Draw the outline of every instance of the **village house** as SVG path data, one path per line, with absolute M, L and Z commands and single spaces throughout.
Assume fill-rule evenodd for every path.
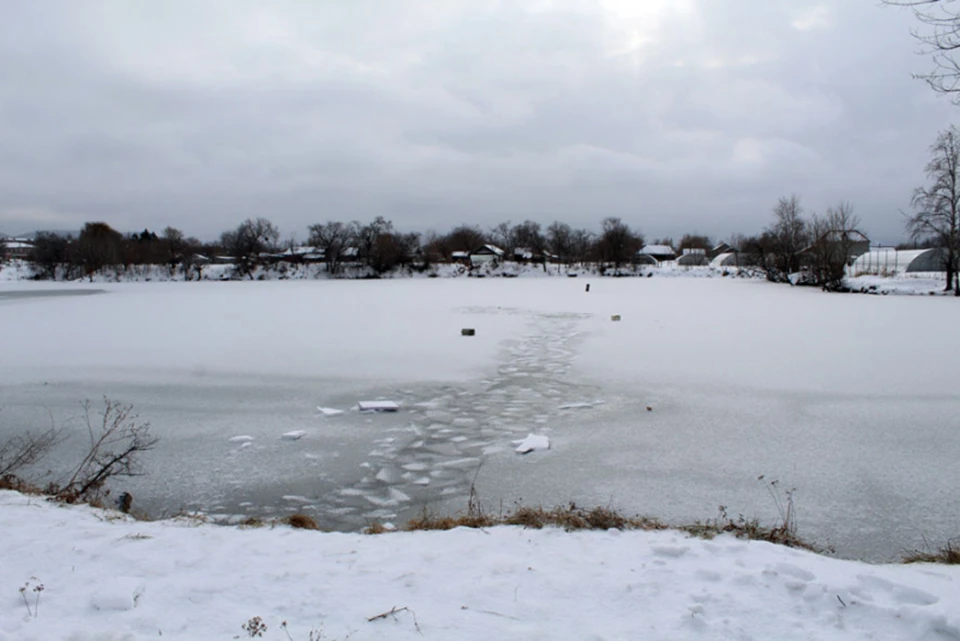
M 486 244 L 470 253 L 470 263 L 475 266 L 494 262 L 498 262 L 503 259 L 504 251 L 500 248 L 491 244 Z
M 658 264 L 662 262 L 675 260 L 677 257 L 675 250 L 671 247 L 666 245 L 646 245 L 638 252 L 638 256 L 647 256 L 653 258 Z
M 33 243 L 26 239 L 16 238 L 11 238 L 0 240 L 0 256 L 4 260 L 13 260 L 15 259 L 26 260 L 30 258 L 34 248 Z

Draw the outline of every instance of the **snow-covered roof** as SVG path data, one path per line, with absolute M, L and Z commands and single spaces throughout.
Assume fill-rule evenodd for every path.
M 317 251 L 315 247 L 307 246 L 298 246 L 300 247 L 289 248 L 283 252 L 284 255 L 289 256 L 295 255 L 299 256 L 303 256 L 314 253 Z
M 460 258 L 465 258 L 469 257 L 469 252 L 465 251 L 455 251 L 451 253 L 451 257 L 455 259 Z
M 478 249 L 471 253 L 476 254 L 493 254 L 498 256 L 502 256 L 504 254 L 504 250 L 494 245 L 490 244 L 485 244 Z
M 534 254 L 532 250 L 528 248 L 518 248 L 520 247 L 514 249 L 514 257 L 520 258 L 528 260 L 533 258 Z
M 641 249 L 639 253 L 654 256 L 664 256 L 668 255 L 673 256 L 676 254 L 672 247 L 665 245 L 646 245 Z
M 31 243 L 23 241 L 7 241 L 3 243 L 6 248 L 11 249 L 31 249 L 35 246 Z

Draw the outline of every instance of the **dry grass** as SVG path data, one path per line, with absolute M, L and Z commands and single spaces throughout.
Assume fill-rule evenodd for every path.
M 951 565 L 960 565 L 960 547 L 957 547 L 952 541 L 948 541 L 945 546 L 934 552 L 926 552 L 916 551 L 904 557 L 903 563 L 935 563 Z
M 283 521 L 292 527 L 297 529 L 318 530 L 320 529 L 315 520 L 306 514 L 298 513 L 289 516 Z
M 265 526 L 266 524 L 264 520 L 258 517 L 248 517 L 241 521 L 237 526 L 241 529 L 245 529 L 260 528 Z
M 23 494 L 38 495 L 45 493 L 43 489 L 33 484 L 27 482 L 13 474 L 7 474 L 0 478 L 0 490 L 11 490 L 19 492 Z
M 411 531 L 436 530 L 449 530 L 457 527 L 484 528 L 502 525 L 520 526 L 533 529 L 541 529 L 545 527 L 559 527 L 569 531 L 579 530 L 636 529 L 663 529 L 667 527 L 655 520 L 643 517 L 627 517 L 613 509 L 599 506 L 588 511 L 573 504 L 566 507 L 557 507 L 549 510 L 539 507 L 520 506 L 513 512 L 495 516 L 484 513 L 475 506 L 463 513 L 452 515 L 434 515 L 425 507 L 419 515 L 407 523 L 404 530 Z
M 407 523 L 404 529 L 408 531 L 443 530 L 449 530 L 459 527 L 475 528 L 480 529 L 502 524 L 501 520 L 497 517 L 489 516 L 478 510 L 469 510 L 465 513 L 451 516 L 441 516 L 432 514 L 427 507 L 424 507 L 418 516 L 413 518 Z
M 362 531 L 365 534 L 372 535 L 376 535 L 385 533 L 391 531 L 391 530 L 387 528 L 377 521 L 375 521 Z
M 822 550 L 798 537 L 793 529 L 784 527 L 768 527 L 761 525 L 757 519 L 748 520 L 741 516 L 736 520 L 727 518 L 725 514 L 720 518 L 675 528 L 701 538 L 710 539 L 721 534 L 732 534 L 738 538 L 774 543 L 790 547 L 799 548 L 821 552 L 830 550 Z

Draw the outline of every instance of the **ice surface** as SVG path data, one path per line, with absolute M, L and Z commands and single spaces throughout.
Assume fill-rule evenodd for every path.
M 50 467 L 67 467 L 84 435 L 75 420 L 79 401 L 109 396 L 130 403 L 161 440 L 145 461 L 147 475 L 123 481 L 141 509 L 157 514 L 182 508 L 269 515 L 287 494 L 315 497 L 316 517 L 326 528 L 359 529 L 371 503 L 337 490 L 352 489 L 390 499 L 376 473 L 390 465 L 410 474 L 389 485 L 412 498 L 400 521 L 431 501 L 452 512 L 463 508 L 473 476 L 485 501 L 613 506 L 677 522 L 712 517 L 718 505 L 770 523 L 778 511 L 757 477 L 762 474 L 795 491 L 802 536 L 836 547 L 841 555 L 894 559 L 901 551 L 955 536 L 956 524 L 942 509 L 946 488 L 960 486 L 960 433 L 951 427 L 960 411 L 953 370 L 959 348 L 937 337 L 950 336 L 960 324 L 960 308 L 941 297 L 848 296 L 734 279 L 649 279 L 599 280 L 586 297 L 565 279 L 520 280 L 221 283 L 99 285 L 106 294 L 25 298 L 0 304 L 0 335 L 9 336 L 2 358 L 18 366 L 0 368 L 0 439 L 18 426 L 45 427 L 52 416 L 76 435 L 51 457 Z M 353 407 L 357 399 L 387 398 L 412 410 L 370 417 L 349 411 L 298 442 L 295 457 L 276 434 L 302 430 L 319 397 L 327 409 Z M 513 455 L 510 442 L 546 428 L 565 446 L 534 461 Z M 477 326 L 477 341 L 447 340 L 451 327 Z M 224 443 L 237 434 L 257 439 L 235 447 L 224 457 Z M 604 398 L 603 410 L 560 406 Z M 43 289 L 44 283 L 15 283 L 0 290 Z M 630 327 L 609 323 L 610 313 L 621 313 Z M 913 524 L 910 529 L 888 527 L 890 518 Z
M 292 431 L 286 432 L 281 435 L 282 440 L 286 440 L 294 441 L 300 439 L 308 433 L 304 430 L 294 430 Z

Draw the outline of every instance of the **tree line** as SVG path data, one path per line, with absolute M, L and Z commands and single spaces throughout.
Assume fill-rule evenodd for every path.
M 556 221 L 545 227 L 530 219 L 520 223 L 502 222 L 486 230 L 476 225 L 460 225 L 445 233 L 399 232 L 390 221 L 378 216 L 370 223 L 330 221 L 310 225 L 306 245 L 300 248 L 292 238 L 281 243 L 279 228 L 266 217 L 246 219 L 235 228 L 222 233 L 218 242 L 204 243 L 171 226 L 158 233 L 148 230 L 124 235 L 103 221 L 86 223 L 76 238 L 47 232 L 37 234 L 32 257 L 41 278 L 88 276 L 107 268 L 121 272 L 139 265 L 167 265 L 173 274 L 180 269 L 185 278 L 201 278 L 204 267 L 211 262 L 230 259 L 236 278 L 253 278 L 256 267 L 282 260 L 293 262 L 323 262 L 331 275 L 341 274 L 347 264 L 361 266 L 368 275 L 377 276 L 399 269 L 426 271 L 432 264 L 452 261 L 489 243 L 503 250 L 505 259 L 544 264 L 551 263 L 569 266 L 591 264 L 617 272 L 636 263 L 645 239 L 642 233 L 617 217 L 604 218 L 598 232 Z M 806 281 L 833 289 L 840 286 L 852 239 L 844 233 L 837 234 L 838 242 L 816 244 L 831 233 L 855 229 L 861 223 L 847 202 L 827 210 L 826 216 L 804 217 L 798 196 L 782 197 L 775 207 L 773 223 L 756 236 L 733 235 L 727 243 L 742 255 L 741 264 L 761 270 L 771 282 L 789 282 L 792 273 L 804 272 Z M 704 234 L 686 233 L 677 244 L 670 237 L 653 239 L 653 244 L 666 245 L 681 253 L 685 250 L 711 251 L 715 241 Z
M 158 233 L 148 230 L 124 235 L 104 222 L 86 222 L 77 236 L 40 231 L 35 238 L 32 259 L 41 278 L 76 277 L 93 274 L 107 268 L 123 271 L 139 265 L 168 265 L 172 272 L 181 269 L 186 277 L 201 275 L 204 265 L 228 257 L 237 278 L 252 278 L 256 267 L 280 260 L 324 262 L 330 274 L 341 274 L 346 264 L 360 265 L 373 275 L 381 275 L 400 268 L 425 270 L 435 263 L 453 261 L 458 252 L 471 253 L 487 243 L 501 248 L 508 259 L 519 258 L 532 262 L 572 264 L 598 263 L 618 269 L 632 263 L 644 242 L 643 236 L 617 217 L 604 219 L 599 234 L 558 221 L 545 228 L 531 219 L 518 224 L 501 223 L 486 231 L 475 225 L 460 225 L 445 233 L 399 232 L 391 221 L 379 216 L 369 223 L 330 220 L 310 225 L 306 245 L 300 248 L 293 238 L 281 243 L 279 227 L 264 217 L 246 219 L 235 228 L 222 233 L 218 242 L 202 242 L 171 226 Z

